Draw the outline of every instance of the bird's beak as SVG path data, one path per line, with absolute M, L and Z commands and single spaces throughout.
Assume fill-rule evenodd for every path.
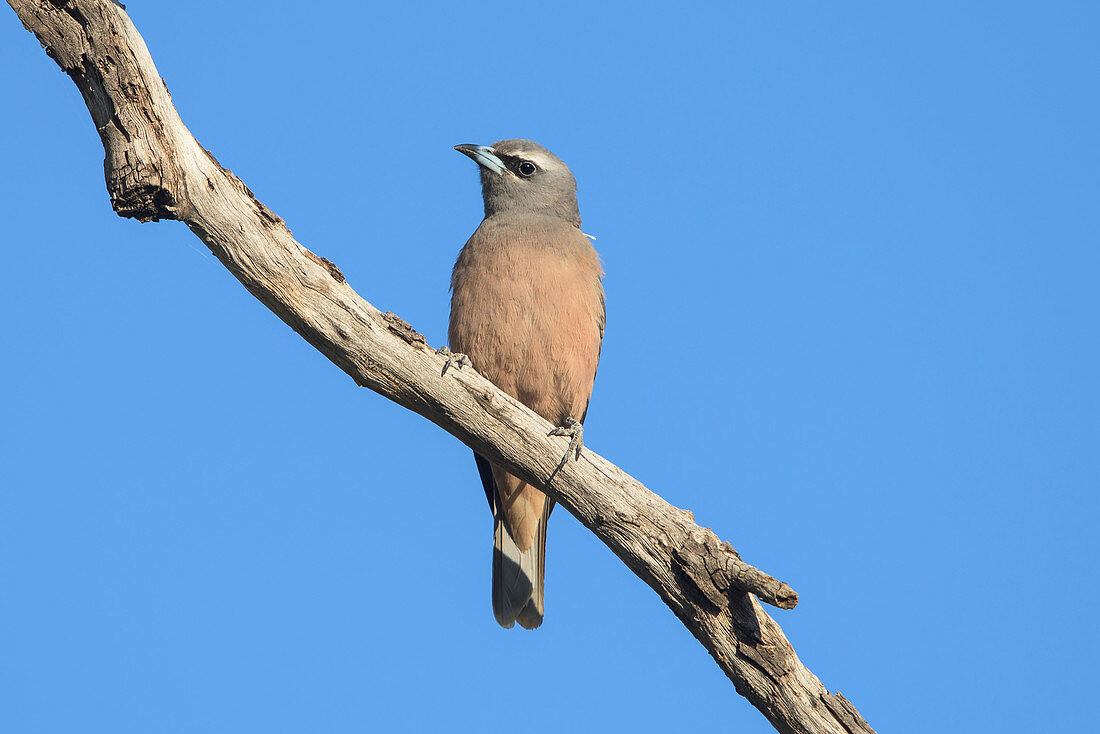
M 506 167 L 491 147 L 487 146 L 468 144 L 461 144 L 453 147 L 455 150 L 469 157 L 485 170 L 493 172 L 500 175 L 506 171 Z

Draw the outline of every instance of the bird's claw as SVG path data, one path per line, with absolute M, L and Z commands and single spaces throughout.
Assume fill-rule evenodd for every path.
M 471 363 L 469 357 L 463 353 L 452 352 L 448 347 L 444 346 L 436 350 L 437 354 L 447 357 L 441 372 L 441 376 L 445 376 L 448 370 L 453 366 L 460 368 Z
M 571 417 L 566 417 L 563 426 L 556 427 L 549 432 L 547 436 L 570 436 L 570 442 L 563 457 L 555 470 L 555 474 L 567 463 L 572 453 L 574 461 L 579 460 L 583 446 L 583 425 L 578 421 Z

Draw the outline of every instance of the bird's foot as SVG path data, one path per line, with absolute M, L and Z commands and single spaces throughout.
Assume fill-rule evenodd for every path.
M 452 352 L 448 347 L 444 346 L 436 350 L 437 354 L 447 357 L 441 372 L 441 376 L 445 376 L 448 370 L 453 366 L 460 369 L 463 366 L 471 364 L 469 357 L 463 353 Z
M 567 463 L 572 453 L 574 461 L 579 460 L 583 446 L 583 425 L 578 421 L 571 417 L 566 417 L 564 421 L 564 425 L 555 428 L 548 433 L 548 436 L 570 436 L 570 442 L 563 457 L 555 470 L 554 475 Z

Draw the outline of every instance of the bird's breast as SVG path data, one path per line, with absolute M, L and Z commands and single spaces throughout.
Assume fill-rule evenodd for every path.
M 461 251 L 453 272 L 450 348 L 468 354 L 478 372 L 552 421 L 560 420 L 559 411 L 573 411 L 582 394 L 585 404 L 590 393 L 602 338 L 603 300 L 600 262 L 588 239 L 575 228 L 539 222 L 496 224 L 487 219 Z

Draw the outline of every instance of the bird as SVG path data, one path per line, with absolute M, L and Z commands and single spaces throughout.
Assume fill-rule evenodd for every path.
M 479 165 L 485 217 L 461 250 L 452 271 L 448 353 L 470 362 L 475 370 L 557 427 L 551 434 L 571 436 L 570 450 L 579 458 L 583 428 L 602 348 L 606 317 L 602 264 L 589 236 L 582 232 L 574 174 L 560 158 L 532 140 L 506 139 L 488 146 L 465 144 L 454 147 Z M 545 494 L 475 453 L 475 460 L 494 520 L 492 603 L 495 619 L 505 629 L 517 622 L 525 629 L 539 628 L 544 618 L 544 580 L 547 524 L 554 504 Z

